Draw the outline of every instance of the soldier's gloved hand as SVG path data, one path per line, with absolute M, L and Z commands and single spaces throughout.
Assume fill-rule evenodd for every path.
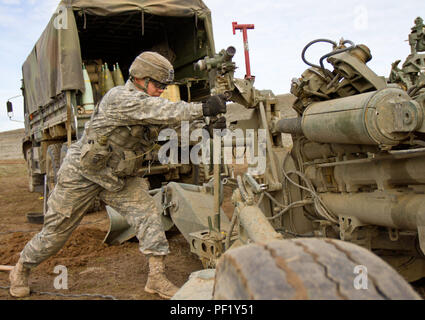
M 203 115 L 206 116 L 215 116 L 221 113 L 226 113 L 227 110 L 226 105 L 226 98 L 224 94 L 219 94 L 221 95 L 217 95 L 211 96 L 204 102 L 202 106 L 203 110 Z

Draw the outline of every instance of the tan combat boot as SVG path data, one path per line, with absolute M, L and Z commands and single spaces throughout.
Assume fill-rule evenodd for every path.
M 180 289 L 173 284 L 166 278 L 165 273 L 165 266 L 164 262 L 165 256 L 155 256 L 151 255 L 148 259 L 149 263 L 149 272 L 147 282 L 144 290 L 149 293 L 153 294 L 157 294 L 163 298 L 169 299 Z
M 14 297 L 22 298 L 30 295 L 30 290 L 28 282 L 30 271 L 30 269 L 24 266 L 20 260 L 19 260 L 12 270 L 9 275 L 10 285 L 10 294 Z

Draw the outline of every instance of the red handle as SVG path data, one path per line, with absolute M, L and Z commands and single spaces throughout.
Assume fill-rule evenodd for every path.
M 236 30 L 240 30 L 243 34 L 243 38 L 245 55 L 246 72 L 245 79 L 252 79 L 253 77 L 251 74 L 250 66 L 249 53 L 248 39 L 247 30 L 250 29 L 254 29 L 254 24 L 239 24 L 236 22 L 232 22 L 232 27 L 234 36 Z

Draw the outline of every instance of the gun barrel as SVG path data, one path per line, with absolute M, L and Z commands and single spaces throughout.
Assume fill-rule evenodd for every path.
M 312 103 L 305 109 L 301 118 L 279 120 L 275 127 L 278 132 L 297 134 L 303 134 L 310 141 L 325 143 L 374 145 L 385 145 L 392 146 L 397 145 L 408 137 L 410 133 L 421 128 L 424 116 L 421 106 L 409 97 L 405 91 L 397 88 L 388 87 L 380 90 L 332 100 Z

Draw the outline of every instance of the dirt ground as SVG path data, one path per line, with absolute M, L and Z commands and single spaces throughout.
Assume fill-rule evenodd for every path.
M 81 224 L 74 232 L 62 250 L 32 270 L 30 281 L 30 285 L 33 292 L 26 300 L 79 299 L 109 299 L 113 297 L 117 299 L 158 300 L 159 296 L 146 293 L 143 289 L 146 282 L 148 269 L 147 261 L 139 251 L 137 241 L 129 241 L 117 246 L 107 246 L 103 241 L 109 226 L 109 220 L 105 210 L 97 212 L 86 214 Z M 27 242 L 41 229 L 41 225 L 28 223 L 25 215 L 30 212 L 42 212 L 43 202 L 41 194 L 28 192 L 25 160 L 0 160 L 0 265 L 14 265 L 19 258 L 19 253 Z M 171 254 L 166 257 L 166 272 L 169 279 L 180 287 L 187 281 L 190 274 L 194 271 L 202 269 L 202 265 L 197 256 L 191 253 L 189 246 L 181 234 L 175 231 L 166 234 L 170 245 Z M 68 290 L 56 290 L 53 283 L 60 273 L 54 273 L 54 268 L 59 265 L 67 266 L 68 275 Z M 8 272 L 0 272 L 0 300 L 13 299 L 5 287 L 9 286 Z M 226 201 L 222 207 L 228 215 L 234 211 L 229 199 L 231 191 L 228 187 L 225 191 Z M 71 295 L 78 294 L 94 294 L 102 296 L 74 297 L 67 297 L 42 293 L 50 293 Z
M 32 291 L 31 296 L 23 300 L 87 300 L 102 299 L 137 300 L 162 300 L 159 296 L 146 293 L 143 289 L 147 278 L 148 266 L 145 257 L 138 251 L 138 241 L 128 241 L 118 246 L 108 246 L 102 242 L 109 228 L 109 219 L 105 210 L 87 214 L 80 225 L 74 232 L 63 248 L 55 255 L 42 263 L 31 272 L 30 283 Z M 29 223 L 26 218 L 26 214 L 30 212 L 42 212 L 43 200 L 40 193 L 29 193 L 25 160 L 17 160 L 0 160 L 0 265 L 14 265 L 19 258 L 19 254 L 27 242 L 41 229 L 42 225 Z M 191 253 L 188 243 L 178 231 L 167 232 L 171 252 L 166 259 L 166 271 L 168 278 L 180 287 L 185 283 L 192 272 L 202 269 L 202 265 L 197 256 Z M 68 273 L 68 290 L 56 290 L 53 284 L 59 274 L 54 272 L 55 267 L 60 265 L 66 266 Z M 9 285 L 8 272 L 0 271 L 0 300 L 6 300 L 15 299 L 10 296 L 7 288 Z M 225 186 L 225 199 L 222 207 L 227 215 L 231 216 L 233 209 L 230 199 L 232 191 L 230 187 Z M 425 286 L 422 282 L 415 288 L 421 296 L 425 299 Z

